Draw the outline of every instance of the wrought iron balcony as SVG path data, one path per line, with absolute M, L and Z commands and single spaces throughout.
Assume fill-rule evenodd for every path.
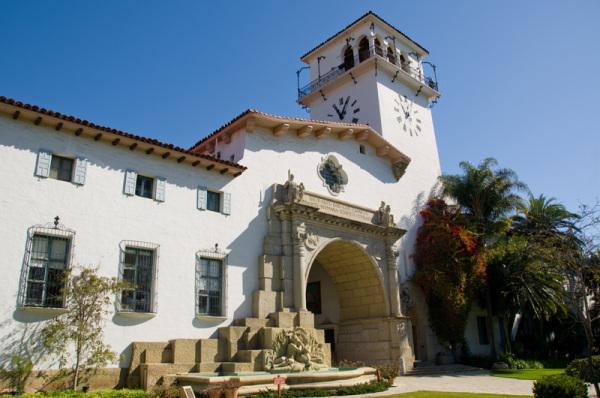
M 352 70 L 356 66 L 374 56 L 382 59 L 396 66 L 415 79 L 423 83 L 434 90 L 438 91 L 438 85 L 437 80 L 429 76 L 425 76 L 420 68 L 413 68 L 406 62 L 401 62 L 395 54 L 385 54 L 383 48 L 379 47 L 359 50 L 357 54 L 352 57 L 345 57 L 344 62 L 302 87 L 298 87 L 298 100 L 314 92 L 348 71 Z

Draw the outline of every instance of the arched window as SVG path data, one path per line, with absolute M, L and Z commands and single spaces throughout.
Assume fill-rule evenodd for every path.
M 360 40 L 358 52 L 359 52 L 359 62 L 361 62 L 369 58 L 370 54 L 368 41 L 366 37 L 362 37 L 364 38 Z
M 344 54 L 344 62 L 343 67 L 344 65 L 344 70 L 348 70 L 352 68 L 354 65 L 354 55 L 353 50 L 351 46 L 349 46 L 345 49 Z
M 392 47 L 388 47 L 387 50 L 387 57 L 388 61 L 392 63 L 392 64 L 396 64 L 396 56 L 394 50 Z
M 376 37 L 374 41 L 375 53 L 378 55 L 382 57 L 384 56 L 380 41 L 379 41 Z
M 409 72 L 409 65 L 405 58 L 403 54 L 400 55 L 400 60 L 401 68 L 407 72 Z

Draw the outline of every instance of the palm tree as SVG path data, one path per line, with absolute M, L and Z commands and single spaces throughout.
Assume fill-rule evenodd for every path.
M 536 198 L 530 193 L 528 203 L 519 207 L 519 213 L 513 219 L 513 227 L 516 232 L 522 234 L 549 236 L 556 236 L 566 232 L 571 229 L 575 228 L 575 222 L 579 216 L 570 212 L 561 204 L 557 202 L 555 198 L 546 198 L 542 193 Z
M 442 194 L 455 201 L 465 215 L 471 229 L 479 235 L 478 249 L 482 254 L 489 245 L 498 239 L 509 227 L 511 223 L 511 216 L 522 204 L 522 199 L 516 192 L 526 190 L 526 185 L 518 180 L 516 173 L 510 169 L 497 168 L 498 162 L 493 158 L 486 158 L 477 166 L 465 161 L 459 164 L 464 173 L 455 175 L 442 175 L 440 179 L 442 186 Z M 490 290 L 486 288 L 487 331 L 491 347 L 490 352 L 491 356 L 496 357 L 496 349 L 493 322 L 492 300 Z

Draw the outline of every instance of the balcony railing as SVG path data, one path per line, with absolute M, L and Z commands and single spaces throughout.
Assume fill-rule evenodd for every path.
M 333 68 L 328 72 L 304 86 L 298 89 L 298 98 L 300 99 L 307 95 L 316 91 L 347 71 L 351 70 L 359 64 L 374 56 L 381 58 L 399 67 L 405 72 L 417 80 L 425 84 L 429 87 L 437 91 L 438 89 L 438 83 L 434 78 L 423 75 L 421 68 L 413 68 L 407 63 L 400 62 L 397 56 L 392 54 L 385 54 L 383 48 L 377 47 L 367 49 L 359 50 L 357 54 L 352 57 L 345 57 L 344 62 Z

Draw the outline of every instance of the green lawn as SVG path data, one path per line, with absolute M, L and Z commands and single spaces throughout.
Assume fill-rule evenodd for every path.
M 492 370 L 490 374 L 493 376 L 500 377 L 520 379 L 529 380 L 538 380 L 545 376 L 559 374 L 564 373 L 564 369 L 559 368 L 551 369 L 506 369 Z
M 484 394 L 474 393 L 467 393 L 445 392 L 440 392 L 418 391 L 420 392 L 415 392 L 399 394 L 397 395 L 387 396 L 384 398 L 459 398 L 463 397 L 468 398 L 529 398 L 532 396 L 512 395 Z

